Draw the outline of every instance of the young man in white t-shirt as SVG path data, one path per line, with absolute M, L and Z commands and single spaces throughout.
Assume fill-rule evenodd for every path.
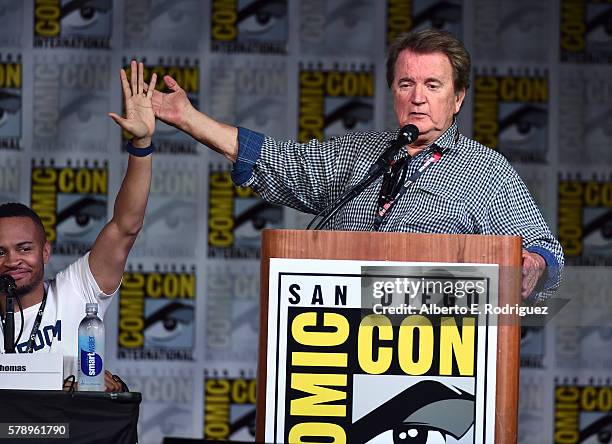
M 0 205 L 0 274 L 12 277 L 16 284 L 16 295 L 20 305 L 15 304 L 15 335 L 17 352 L 56 352 L 64 355 L 64 377 L 76 375 L 78 326 L 85 313 L 85 303 L 96 301 L 99 305 L 99 316 L 103 316 L 120 284 L 128 255 L 142 226 L 150 187 L 153 149 L 152 140 L 155 124 L 151 101 L 157 75 L 153 74 L 148 88 L 143 79 L 144 67 L 132 60 L 130 81 L 123 69 L 120 74 L 125 103 L 126 119 L 110 112 L 109 117 L 135 136 L 126 148 L 130 154 L 127 169 L 115 202 L 113 216 L 99 234 L 90 251 L 58 274 L 52 281 L 44 282 L 44 267 L 50 259 L 51 247 L 46 238 L 44 226 L 37 214 L 23 204 L 11 203 Z M 119 391 L 122 385 L 107 372 L 105 379 L 107 391 Z M 6 314 L 6 294 L 0 294 L 0 314 Z M 4 332 L 0 328 L 0 351 L 4 353 Z M 17 341 L 21 329 L 23 334 Z

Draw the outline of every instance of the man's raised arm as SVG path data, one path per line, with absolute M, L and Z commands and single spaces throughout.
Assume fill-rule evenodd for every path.
M 108 115 L 123 128 L 133 134 L 134 138 L 128 144 L 129 156 L 127 170 L 114 204 L 113 216 L 100 233 L 92 247 L 89 259 L 89 266 L 96 281 L 102 291 L 107 294 L 113 293 L 121 281 L 128 255 L 142 226 L 151 183 L 152 158 L 152 137 L 155 127 L 155 119 L 152 107 L 152 96 L 156 81 L 156 74 L 152 75 L 149 85 L 144 84 L 144 64 L 131 61 L 130 81 L 122 68 L 120 75 L 125 104 L 126 118 L 113 113 Z

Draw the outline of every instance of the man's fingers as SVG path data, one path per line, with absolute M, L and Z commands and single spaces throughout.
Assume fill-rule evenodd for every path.
M 137 93 L 137 75 L 138 75 L 137 71 L 138 69 L 136 60 L 132 60 L 130 65 L 131 71 L 131 89 L 132 95 L 138 94 Z
M 181 88 L 175 80 L 169 75 L 165 75 L 163 79 L 169 89 L 173 91 L 179 91 L 182 89 Z
M 157 74 L 153 73 L 151 77 L 151 79 L 149 85 L 144 84 L 144 91 L 148 94 L 146 94 L 148 98 L 151 98 L 155 89 L 155 87 L 157 79 Z
M 144 75 L 144 65 L 142 62 L 138 63 L 138 75 L 137 94 L 141 94 L 143 93 Z

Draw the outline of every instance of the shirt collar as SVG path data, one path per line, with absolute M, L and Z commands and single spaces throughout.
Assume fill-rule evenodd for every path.
M 456 119 L 453 119 L 451 126 L 443 133 L 431 144 L 422 150 L 419 154 L 430 151 L 433 149 L 438 149 L 443 152 L 453 149 L 456 145 L 459 137 L 458 129 Z M 408 156 L 406 149 L 401 149 L 395 157 L 397 159 Z M 397 129 L 394 134 L 396 139 L 399 134 L 400 129 Z

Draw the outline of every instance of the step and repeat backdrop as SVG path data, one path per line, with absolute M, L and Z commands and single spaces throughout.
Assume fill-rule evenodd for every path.
M 171 74 L 186 91 L 195 106 L 217 118 L 277 137 L 303 141 L 328 138 L 352 131 L 396 128 L 391 100 L 385 81 L 384 54 L 388 42 L 404 31 L 431 27 L 448 30 L 465 42 L 473 58 L 472 86 L 459 117 L 461 131 L 505 155 L 521 174 L 543 214 L 563 245 L 569 266 L 565 290 L 577 307 L 573 312 L 523 329 L 520 388 L 520 443 L 610 443 L 612 435 L 612 329 L 595 322 L 585 326 L 574 319 L 582 306 L 606 318 L 610 303 L 612 248 L 612 2 L 600 0 L 225 0 L 27 0 L 0 0 L 0 200 L 31 204 L 45 222 L 54 253 L 46 274 L 53 275 L 88 249 L 109 216 L 126 164 L 125 135 L 105 114 L 123 109 L 118 71 L 133 58 L 146 61 L 147 76 Z M 154 173 L 145 225 L 132 252 L 118 297 L 106 317 L 108 367 L 143 395 L 139 430 L 141 443 L 160 443 L 164 436 L 254 440 L 255 394 L 259 321 L 259 239 L 263 228 L 304 228 L 310 216 L 262 202 L 254 192 L 232 185 L 229 163 L 170 126 L 158 123 L 155 136 Z

